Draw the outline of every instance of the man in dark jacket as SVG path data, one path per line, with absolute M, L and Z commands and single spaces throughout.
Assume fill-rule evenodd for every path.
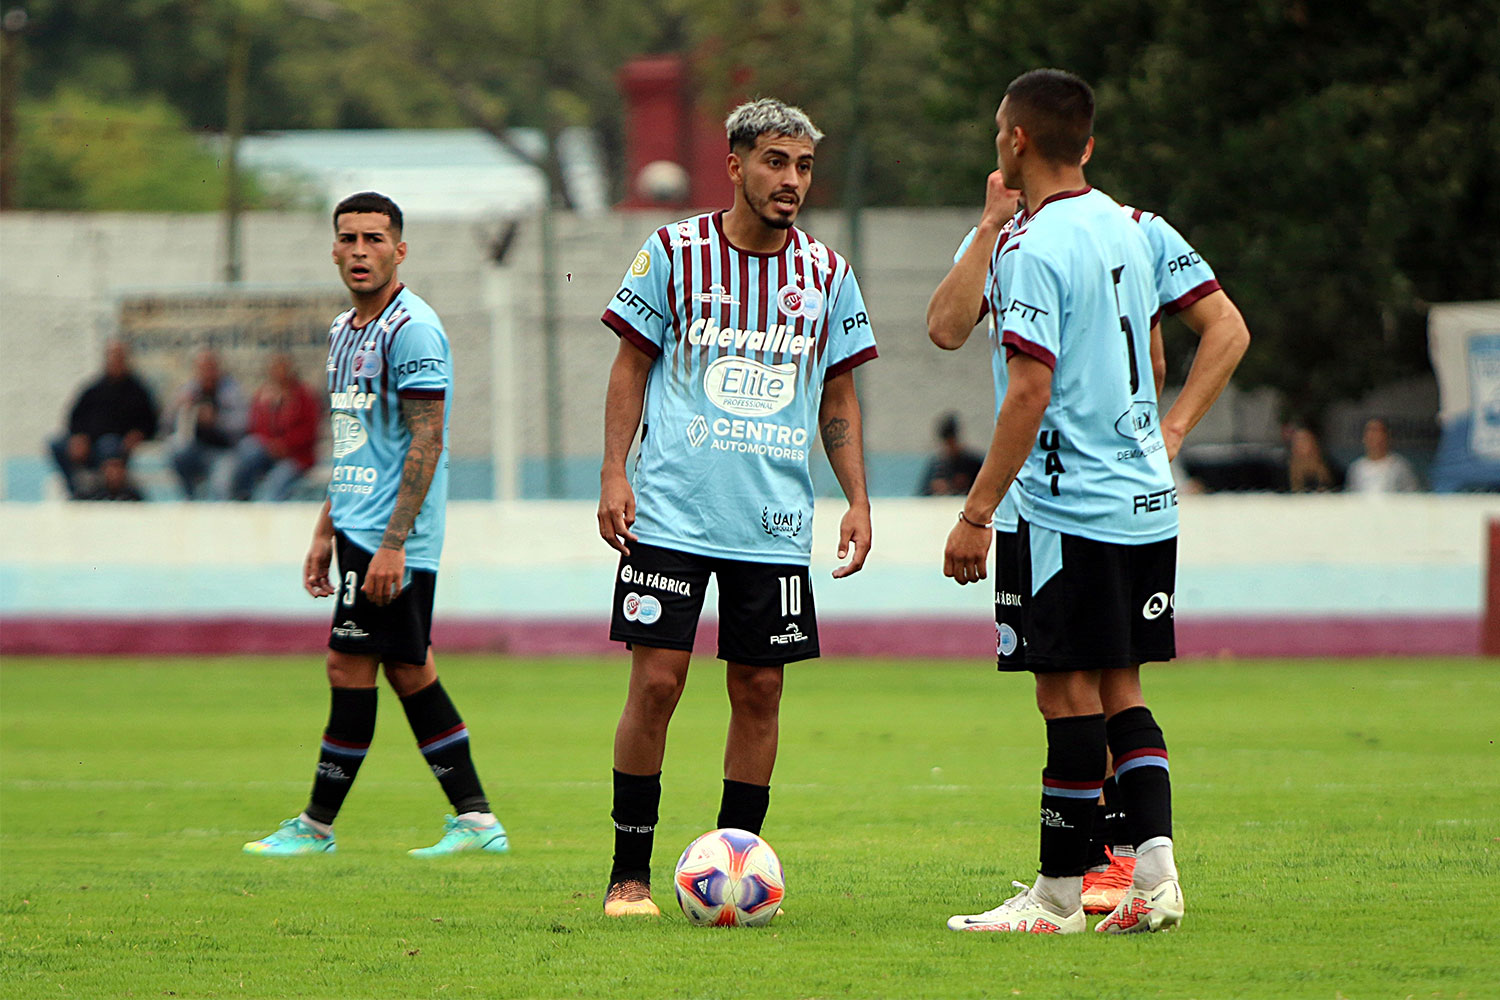
M 128 349 L 122 341 L 112 340 L 106 346 L 104 375 L 84 389 L 71 409 L 67 433 L 51 441 L 51 452 L 63 476 L 71 499 L 141 499 L 140 495 L 129 479 L 127 463 L 136 446 L 155 436 L 160 414 L 148 388 L 131 369 Z M 98 471 L 103 482 L 96 484 L 82 481 L 80 470 Z

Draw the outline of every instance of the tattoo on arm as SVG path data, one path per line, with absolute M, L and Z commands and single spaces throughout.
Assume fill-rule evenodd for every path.
M 401 399 L 402 421 L 413 439 L 406 454 L 395 504 L 381 543 L 381 548 L 402 549 L 424 501 L 443 449 L 444 399 Z
M 847 419 L 840 417 L 832 417 L 822 425 L 821 432 L 823 444 L 826 452 L 831 452 L 850 443 L 850 423 Z

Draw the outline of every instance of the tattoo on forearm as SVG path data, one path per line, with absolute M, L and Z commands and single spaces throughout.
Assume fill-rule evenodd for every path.
M 833 417 L 822 425 L 821 433 L 825 451 L 831 452 L 850 443 L 850 423 L 847 419 L 839 417 Z
M 401 404 L 402 420 L 412 439 L 406 455 L 393 511 L 381 542 L 381 548 L 402 549 L 424 501 L 443 449 L 444 400 L 402 399 Z

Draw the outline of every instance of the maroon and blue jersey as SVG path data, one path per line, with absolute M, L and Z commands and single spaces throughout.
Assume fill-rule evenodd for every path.
M 695 216 L 658 229 L 647 238 L 602 317 L 605 324 L 654 360 L 647 379 L 642 443 L 632 479 L 638 504 L 634 531 L 643 543 L 686 552 L 755 562 L 806 564 L 810 559 L 813 488 L 808 465 L 825 381 L 876 357 L 875 341 L 858 283 L 846 260 L 795 226 L 780 252 L 758 253 L 736 248 L 723 234 L 720 212 Z

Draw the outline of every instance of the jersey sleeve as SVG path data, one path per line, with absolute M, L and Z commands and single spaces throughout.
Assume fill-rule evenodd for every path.
M 443 399 L 451 383 L 450 356 L 446 339 L 440 330 L 428 323 L 413 319 L 400 326 L 393 337 L 387 359 L 393 381 L 399 397 L 411 399 Z
M 856 278 L 852 270 L 848 270 L 829 309 L 828 326 L 829 345 L 825 380 L 835 377 L 877 357 L 876 345 L 865 304 Z
M 1156 266 L 1156 280 L 1160 309 L 1170 316 L 1221 288 L 1212 269 L 1184 238 L 1162 216 L 1148 215 L 1140 220 L 1150 243 Z
M 1064 300 L 1062 283 L 1054 268 L 1047 261 L 1029 251 L 1025 241 L 1009 244 L 999 256 L 999 278 L 1004 300 L 999 302 L 997 321 L 1000 326 L 1000 339 L 1009 352 L 1023 353 L 1055 369 L 1057 357 L 1061 350 L 1060 337 Z
M 613 298 L 601 317 L 604 324 L 652 358 L 660 356 L 665 342 L 668 306 L 667 293 L 670 286 L 670 261 L 668 252 L 658 234 L 652 233 L 633 260 Z

